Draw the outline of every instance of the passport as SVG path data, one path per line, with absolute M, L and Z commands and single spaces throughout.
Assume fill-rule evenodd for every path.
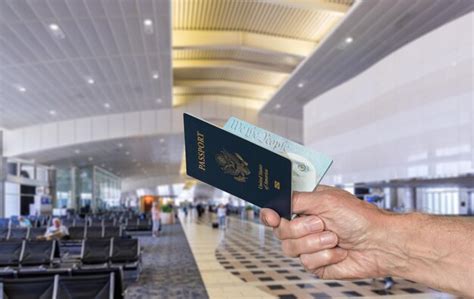
M 332 159 L 321 153 L 309 149 L 304 146 L 256 126 L 234 117 L 230 117 L 224 126 L 223 129 L 274 152 L 282 155 L 290 159 L 293 165 L 292 170 L 292 187 L 293 191 L 306 192 L 311 192 L 318 185 L 322 178 L 328 170 L 332 163 Z
M 220 189 L 262 208 L 270 208 L 274 210 L 282 217 L 291 220 L 292 172 L 292 163 L 290 159 L 202 120 L 189 114 L 185 113 L 184 120 L 186 171 L 189 176 Z

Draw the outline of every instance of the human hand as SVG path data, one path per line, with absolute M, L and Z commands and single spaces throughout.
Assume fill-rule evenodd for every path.
M 269 209 L 261 209 L 261 221 L 268 226 L 273 227 L 276 237 L 282 240 L 282 250 L 286 255 L 299 258 L 306 269 L 324 279 L 343 279 L 377 277 L 386 275 L 386 269 L 381 267 L 383 252 L 379 245 L 387 237 L 384 231 L 384 223 L 387 213 L 368 203 L 360 200 L 350 193 L 340 189 L 326 186 L 320 186 L 313 192 L 294 193 L 292 200 L 293 212 L 301 216 L 290 221 L 280 218 L 277 213 Z

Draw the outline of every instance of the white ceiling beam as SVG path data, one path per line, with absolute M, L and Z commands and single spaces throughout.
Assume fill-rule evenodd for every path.
M 327 12 L 339 15 L 343 15 L 349 10 L 350 6 L 342 4 L 336 3 L 332 3 L 326 0 L 267 0 L 264 2 L 269 2 L 271 3 L 285 5 L 289 6 L 303 9 L 316 10 Z
M 301 56 L 308 56 L 317 46 L 316 42 L 309 41 L 275 36 L 264 34 L 253 33 L 240 31 L 215 31 L 193 30 L 173 30 L 172 34 L 173 38 L 173 47 L 179 48 L 207 46 L 217 46 L 221 47 L 238 46 L 260 49 L 283 53 L 291 54 Z
M 245 69 L 282 74 L 290 74 L 294 68 L 290 66 L 276 65 L 272 65 L 257 63 L 253 63 L 245 62 L 234 60 L 221 60 L 215 59 L 217 60 L 173 60 L 173 69 L 198 68 L 224 68 Z

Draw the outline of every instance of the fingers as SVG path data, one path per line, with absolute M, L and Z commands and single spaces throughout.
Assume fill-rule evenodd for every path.
M 348 253 L 348 251 L 339 247 L 334 248 L 322 250 L 317 252 L 305 254 L 300 254 L 300 261 L 305 268 L 310 271 L 313 272 L 322 267 L 328 266 L 329 265 L 338 263 L 345 259 Z
M 274 210 L 266 208 L 262 208 L 260 212 L 260 219 L 263 224 L 270 227 L 278 227 L 280 224 L 281 218 Z
M 335 247 L 337 245 L 338 241 L 337 235 L 332 232 L 328 231 L 318 233 L 309 235 L 298 239 L 287 239 L 282 241 L 282 249 L 285 255 L 292 257 L 297 257 L 303 254 L 307 254 Z
M 274 230 L 275 236 L 281 240 L 288 239 L 295 239 L 303 237 L 310 234 L 320 232 L 324 230 L 324 223 L 319 217 L 315 216 L 305 216 L 296 218 L 291 221 L 287 221 L 286 219 L 282 219 L 279 225 Z

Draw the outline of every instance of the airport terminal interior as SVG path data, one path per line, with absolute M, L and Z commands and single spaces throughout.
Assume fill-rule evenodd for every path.
M 348 191 L 357 197 L 392 213 L 424 213 L 453 218 L 474 216 L 474 0 L 4 0 L 0 2 L 0 298 L 215 298 L 219 299 L 268 298 L 458 298 L 455 294 L 403 277 L 368 277 L 346 280 L 322 279 L 304 267 L 299 257 L 287 256 L 272 228 L 264 226 L 257 197 L 238 195 L 252 193 L 251 187 L 219 188 L 219 183 L 232 176 L 235 186 L 243 186 L 249 173 L 245 159 L 282 159 L 293 144 L 316 160 L 301 160 L 312 189 L 318 182 Z M 231 117 L 244 121 L 253 129 L 238 137 L 231 133 L 225 133 L 255 147 L 249 158 L 223 149 L 221 156 L 207 157 L 207 164 L 218 163 L 224 172 L 215 173 L 215 183 L 202 181 L 187 174 L 192 162 L 186 158 L 184 112 L 222 128 Z M 283 181 L 296 184 L 290 170 Z M 282 181 L 281 187 L 291 194 L 292 189 Z M 280 182 L 274 181 L 271 187 L 280 190 Z M 258 188 L 269 188 L 265 178 Z

